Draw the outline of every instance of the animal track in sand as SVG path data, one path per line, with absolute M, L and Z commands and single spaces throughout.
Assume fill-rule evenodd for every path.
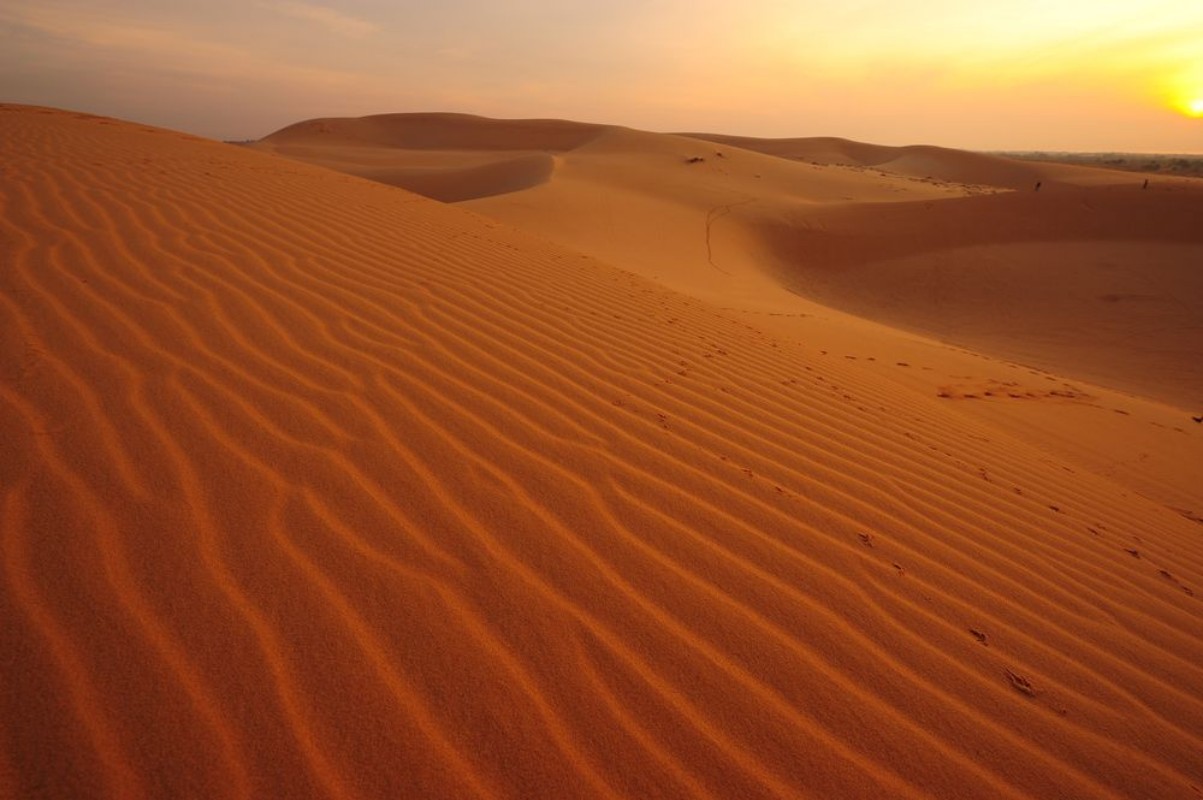
M 1005 669 L 1005 674 L 1012 687 L 1018 691 L 1030 697 L 1035 697 L 1037 693 L 1031 682 L 1025 677 L 1016 673 L 1009 669 Z
M 992 399 L 1062 401 L 1085 401 L 1093 399 L 1091 395 L 1068 383 L 1063 383 L 1060 387 L 1053 389 L 1023 385 L 1015 381 L 1001 381 L 994 379 L 975 379 L 964 375 L 962 382 L 939 385 L 936 396 L 945 399 L 977 399 L 988 398 Z

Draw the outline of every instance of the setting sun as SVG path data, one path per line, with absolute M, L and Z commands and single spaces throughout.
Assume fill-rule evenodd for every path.
M 1165 99 L 1170 107 L 1174 110 L 1189 118 L 1203 118 L 1203 90 L 1199 89 L 1197 80 L 1192 80 L 1188 82 L 1180 82 L 1167 88 L 1165 95 Z

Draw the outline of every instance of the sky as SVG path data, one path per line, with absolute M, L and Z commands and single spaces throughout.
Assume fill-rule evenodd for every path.
M 177 129 L 217 139 L 253 139 L 302 119 L 410 111 L 451 111 L 509 118 L 556 118 L 626 125 L 648 130 L 711 132 L 770 137 L 837 136 L 884 144 L 924 143 L 983 150 L 1203 153 L 1203 0 L 605 0 L 440 0 L 436 3 L 401 0 L 208 0 L 204 3 L 146 0 L 4 0 L 0 5 L 0 101 L 70 108 Z

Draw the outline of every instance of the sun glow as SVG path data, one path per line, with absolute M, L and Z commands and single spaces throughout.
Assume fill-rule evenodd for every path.
M 1203 118 L 1203 69 L 1196 69 L 1187 74 L 1179 74 L 1165 84 L 1165 97 L 1173 108 L 1184 115 L 1191 118 Z
M 1174 110 L 1190 118 L 1203 118 L 1203 89 L 1198 88 L 1198 84 L 1192 81 L 1190 88 L 1179 85 L 1169 87 L 1163 96 L 1167 104 Z

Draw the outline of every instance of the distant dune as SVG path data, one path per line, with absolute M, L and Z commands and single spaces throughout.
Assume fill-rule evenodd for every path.
M 1037 182 L 1053 184 L 1059 182 L 1075 185 L 1107 185 L 1121 180 L 1111 170 L 1051 163 L 1029 163 L 999 156 L 926 145 L 884 146 L 831 137 L 780 139 L 764 139 L 708 134 L 683 134 L 691 137 L 793 160 L 828 165 L 872 167 L 898 175 L 1015 189 L 1032 189 Z
M 312 120 L 287 127 L 256 143 L 256 147 L 407 189 L 447 203 L 532 188 L 548 180 L 555 168 L 552 154 L 580 147 L 606 130 L 602 126 L 556 121 L 503 122 L 465 115 L 442 114 L 396 114 L 352 119 L 338 118 Z
M 677 136 L 555 121 L 502 121 L 452 115 L 399 115 L 302 123 L 265 138 L 259 147 L 368 177 L 387 166 L 395 171 L 386 181 L 440 199 L 471 199 L 473 209 L 630 269 L 703 299 L 751 309 L 791 303 L 790 293 L 977 350 L 1188 409 L 1203 408 L 1203 334 L 1203 292 L 1203 181 L 1164 180 L 1142 190 L 1142 179 L 1128 173 L 1077 166 L 1026 162 L 930 146 L 886 147 L 833 138 L 767 140 L 700 134 Z M 510 160 L 540 158 L 521 167 L 526 180 L 473 179 L 484 167 L 509 174 L 520 170 Z
M 1203 177 L 1203 154 L 1190 154 L 1116 153 L 1016 151 L 1000 154 L 1009 157 L 1028 161 L 1060 163 L 1091 166 L 1142 173 L 1150 180 L 1178 176 Z
M 1203 435 L 1181 410 L 847 316 L 796 294 L 807 275 L 857 270 L 900 292 L 926 253 L 1008 259 L 995 307 L 1002 338 L 1049 313 L 1008 292 L 1070 245 L 1012 233 L 1068 225 L 1078 272 L 1155 254 L 1147 294 L 1167 292 L 1198 245 L 1183 229 L 1196 188 L 1183 184 L 1154 193 L 1070 184 L 1020 196 L 993 187 L 796 161 L 691 138 L 554 122 L 507 125 L 445 117 L 302 123 L 258 145 L 280 154 L 376 170 L 447 169 L 472 201 L 452 207 L 397 188 L 249 149 L 81 113 L 0 105 L 0 686 L 0 797 L 555 797 L 1192 798 L 1203 786 L 1203 539 L 1192 479 Z M 948 207 L 949 225 L 924 224 L 917 210 Z M 1127 209 L 1139 223 L 1128 236 L 1109 228 Z M 1111 447 L 1145 448 L 1134 470 Z M 952 299 L 957 309 L 986 308 L 980 293 Z M 866 283 L 861 298 L 880 304 L 888 294 Z M 983 259 L 967 274 L 983 282 L 994 268 Z M 928 301 L 901 293 L 906 314 Z M 852 280 L 825 288 L 836 303 Z

